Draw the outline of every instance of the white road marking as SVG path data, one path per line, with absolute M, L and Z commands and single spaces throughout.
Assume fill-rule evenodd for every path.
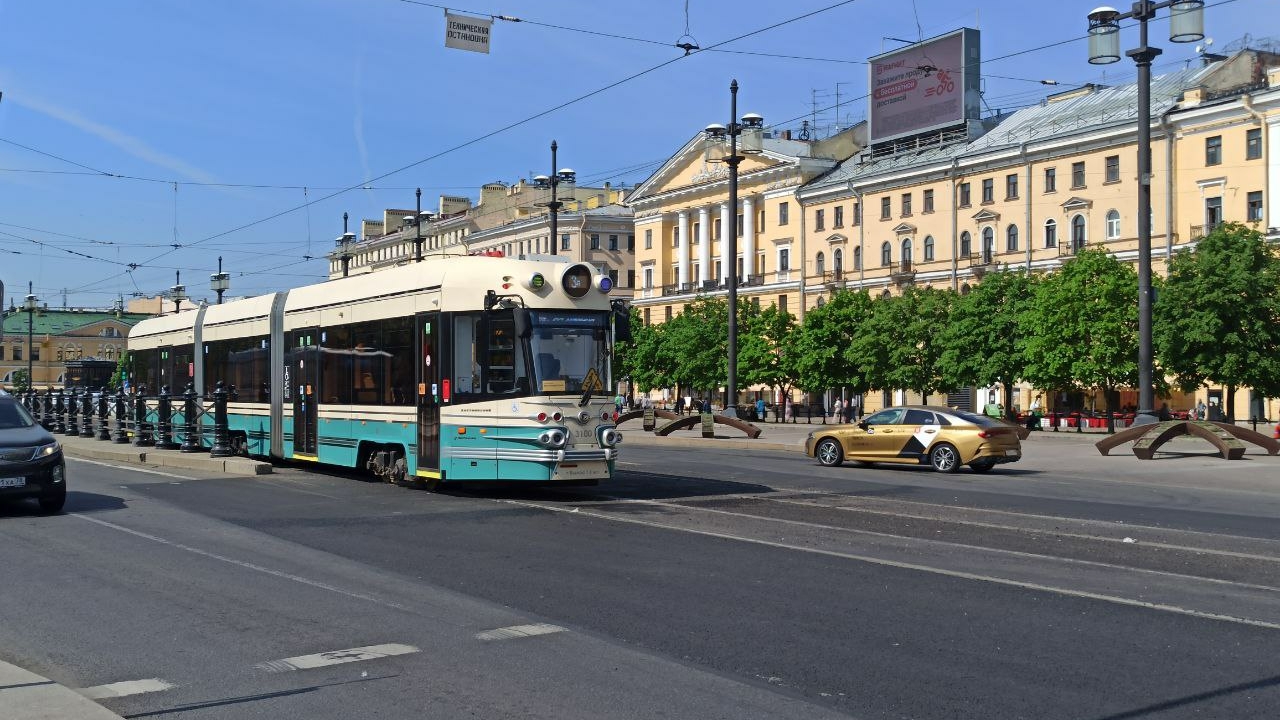
M 228 557 L 135 530 L 103 520 L 78 513 L 69 513 L 71 516 L 122 532 L 198 555 L 291 581 L 343 595 L 352 598 L 399 610 L 408 610 L 406 606 L 369 595 L 344 589 L 300 576 Z
M 500 628 L 479 633 L 475 637 L 480 640 L 485 641 L 507 640 L 542 635 L 552 634 L 566 631 L 564 627 L 543 623 L 538 623 Z
M 199 478 L 181 475 L 173 473 L 141 468 L 134 466 L 125 466 L 93 460 L 71 456 L 67 456 L 67 460 L 72 462 L 92 464 L 124 471 L 136 472 L 186 480 L 198 480 Z
M 309 669 L 341 664 L 364 661 L 420 652 L 418 647 L 393 643 L 331 651 L 270 661 L 258 664 L 255 668 L 272 672 L 280 672 Z
M 79 694 L 92 700 L 130 696 L 140 694 L 164 691 L 177 686 L 158 678 L 138 680 L 111 683 L 78 690 Z
M 1228 615 L 1092 592 L 1082 591 L 1030 582 L 875 557 L 866 555 L 815 548 L 712 531 L 689 528 L 676 525 L 597 512 L 582 512 L 582 514 L 609 521 L 633 524 L 783 549 L 836 557 L 890 567 L 919 571 L 950 577 L 991 583 L 1148 609 L 1275 630 L 1280 630 L 1280 623 L 1275 623 Z M 499 500 L 498 502 L 542 509 L 553 512 L 569 512 L 568 508 L 514 500 Z

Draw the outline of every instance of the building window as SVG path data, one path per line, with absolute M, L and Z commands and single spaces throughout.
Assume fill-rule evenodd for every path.
M 934 210 L 934 191 L 931 189 L 927 189 L 923 191 L 923 202 L 922 213 L 932 213 Z
M 598 250 L 601 248 L 600 243 L 600 238 L 599 234 L 594 233 L 590 235 L 590 250 Z
M 1206 198 L 1205 203 L 1205 226 L 1204 230 L 1206 234 L 1213 231 L 1219 225 L 1223 222 L 1222 205 L 1222 197 L 1214 197 Z
M 843 228 L 844 220 L 843 206 L 837 206 L 833 208 L 833 228 Z
M 900 258 L 903 270 L 909 269 L 911 265 L 913 257 L 913 250 L 911 238 L 904 238 L 901 242 Z
M 981 202 L 985 204 L 994 202 L 994 180 L 990 178 L 982 180 L 981 190 L 982 194 Z
M 961 257 L 968 257 L 972 255 L 971 240 L 971 234 L 967 231 L 963 231 L 960 236 L 959 245 L 959 252 Z
M 860 272 L 862 268 L 862 257 L 861 248 L 854 248 L 853 253 L 853 269 Z
M 778 251 L 778 269 L 779 273 L 790 271 L 789 262 L 789 248 L 783 248 Z
M 1075 215 L 1071 222 L 1071 232 L 1072 252 L 1077 253 L 1085 247 L 1087 240 L 1085 218 L 1081 215 Z
M 611 251 L 618 251 L 618 235 L 614 234 L 609 235 L 608 248 Z
M 627 239 L 627 251 L 634 252 L 635 246 L 635 239 L 634 234 L 628 234 Z
M 1072 189 L 1078 189 L 1086 187 L 1085 182 L 1085 163 L 1081 161 L 1072 164 Z
M 841 277 L 843 268 L 843 254 L 842 249 L 838 248 L 833 251 L 833 273 L 838 280 Z
M 928 262 L 935 260 L 935 239 L 930 235 L 924 239 L 923 251 L 924 253 L 924 261 Z
M 881 209 L 880 220 L 887 220 L 891 219 L 891 198 L 888 196 L 881 198 Z
M 815 212 L 815 230 L 820 231 L 825 229 L 825 213 L 824 209 L 817 209 Z
M 634 288 L 635 284 L 635 269 L 628 269 L 627 274 L 627 287 Z
M 1017 252 L 1019 248 L 1019 235 L 1017 225 L 1010 225 L 1006 231 L 1006 252 Z
M 665 320 L 669 322 L 672 318 L 672 306 L 669 305 L 665 307 Z
M 1117 210 L 1111 209 L 1106 215 L 1106 240 L 1113 240 L 1119 239 L 1120 235 L 1120 215 Z
M 1263 199 L 1261 191 L 1252 191 L 1247 194 L 1247 205 L 1246 220 L 1251 222 L 1254 221 L 1262 221 L 1263 217 Z
M 736 235 L 740 238 L 744 236 L 744 217 L 743 213 L 738 213 L 736 216 Z
M 1205 165 L 1210 166 L 1221 164 L 1222 158 L 1222 149 L 1221 136 L 1213 136 L 1206 139 L 1205 144 L 1206 154 Z
M 1056 227 L 1056 221 L 1052 219 L 1048 219 L 1045 223 L 1044 228 L 1044 248 L 1057 248 Z
M 854 203 L 853 208 L 853 226 L 860 226 L 862 219 L 862 214 L 861 207 L 860 203 Z
M 994 253 L 994 229 L 989 226 L 982 229 L 982 260 L 983 264 L 989 264 L 992 260 Z
M 723 240 L 723 231 L 721 219 L 717 217 L 713 220 L 712 235 L 712 239 L 717 240 Z
M 13 355 L 12 359 L 16 361 L 20 361 L 23 359 L 22 350 L 21 346 L 14 346 L 12 355 Z
M 789 203 L 784 201 L 779 203 L 778 210 L 778 223 L 780 226 L 789 224 Z
M 700 244 L 700 222 L 693 222 L 692 225 L 692 230 L 691 234 L 692 240 L 692 244 L 696 245 Z
M 788 295 L 779 295 L 778 297 L 777 306 L 780 312 L 780 313 L 784 314 L 788 312 Z
M 971 204 L 971 192 L 970 183 L 966 182 L 958 185 L 959 197 L 958 207 L 969 207 Z
M 680 241 L 680 236 L 678 227 L 672 229 L 672 247 L 679 247 Z
M 651 324 L 651 308 L 647 307 L 643 311 L 643 324 L 647 326 Z
M 647 267 L 643 269 L 643 280 L 645 289 L 653 289 L 653 267 Z
M 647 250 L 652 248 L 653 233 L 652 229 L 646 229 L 645 232 L 644 248 Z
M 892 261 L 892 248 L 890 243 L 886 241 L 882 244 L 881 253 L 881 267 L 888 267 Z
M 570 241 L 570 234 L 561 234 L 561 250 L 569 250 L 571 246 Z
M 1044 193 L 1051 193 L 1056 192 L 1056 168 L 1049 167 L 1044 169 Z
M 912 193 L 904 193 L 901 198 L 902 216 L 905 217 L 912 215 Z
M 766 211 L 762 208 L 759 213 L 757 231 L 762 233 L 765 229 L 766 223 Z
M 613 286 L 618 286 L 618 279 L 619 275 L 618 270 L 614 269 L 609 269 L 608 274 Z
M 1113 155 L 1105 157 L 1105 182 L 1110 183 L 1120 182 L 1120 160 L 1118 155 Z
M 825 257 L 823 252 L 819 251 L 816 256 L 815 261 L 815 271 L 817 275 L 821 276 L 825 274 Z
M 1018 177 L 1017 173 L 1006 175 L 1006 200 L 1018 199 Z
M 1246 130 L 1246 160 L 1258 159 L 1262 158 L 1261 129 L 1254 128 Z
M 0 360 L 4 360 L 5 354 L 5 349 L 3 345 L 0 345 Z

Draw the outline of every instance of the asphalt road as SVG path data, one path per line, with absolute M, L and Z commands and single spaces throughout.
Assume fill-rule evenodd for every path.
M 1280 459 L 1255 457 L 1237 464 L 1194 458 L 1145 465 L 1088 456 L 1061 444 L 990 475 L 941 476 L 912 468 L 822 468 L 795 454 L 628 446 L 617 481 L 595 488 L 540 490 L 489 488 L 431 494 L 296 468 L 254 478 L 173 476 L 71 461 L 72 492 L 64 515 L 41 518 L 32 507 L 0 508 L 0 658 L 88 692 L 126 718 L 1081 718 L 1276 718 L 1280 709 Z

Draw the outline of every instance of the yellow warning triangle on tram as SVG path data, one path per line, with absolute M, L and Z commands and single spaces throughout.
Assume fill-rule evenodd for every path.
M 594 392 L 603 390 L 603 385 L 595 368 L 591 368 L 583 380 L 582 387 L 584 391 L 590 391 Z

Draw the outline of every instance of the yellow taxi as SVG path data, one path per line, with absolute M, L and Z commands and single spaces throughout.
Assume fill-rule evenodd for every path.
M 953 473 L 966 464 L 978 473 L 988 472 L 998 464 L 1014 462 L 1022 457 L 1018 427 L 1002 421 L 970 412 L 943 407 L 923 406 L 899 406 L 885 409 L 866 417 L 857 424 L 833 426 L 810 434 L 806 441 L 806 453 L 824 466 L 837 466 L 848 460 L 864 463 L 929 464 L 938 472 Z

